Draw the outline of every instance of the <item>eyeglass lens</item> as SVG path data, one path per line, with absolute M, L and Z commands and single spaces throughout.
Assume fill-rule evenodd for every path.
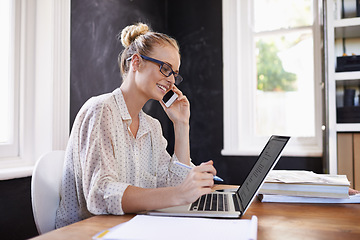
M 183 79 L 179 74 L 174 72 L 171 68 L 170 66 L 169 66 L 165 63 L 160 66 L 160 72 L 167 77 L 169 77 L 172 73 L 174 76 L 175 80 L 175 84 L 178 85 L 183 81 Z

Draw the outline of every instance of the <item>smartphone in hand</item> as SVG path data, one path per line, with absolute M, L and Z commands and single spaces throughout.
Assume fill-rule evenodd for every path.
M 174 92 L 171 90 L 170 91 L 166 93 L 162 100 L 165 105 L 167 108 L 171 106 L 171 105 L 178 97 L 178 95 Z

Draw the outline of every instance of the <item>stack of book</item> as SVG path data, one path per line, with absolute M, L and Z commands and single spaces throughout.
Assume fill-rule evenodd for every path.
M 349 188 L 350 184 L 346 176 L 347 175 L 339 175 L 319 174 L 309 171 L 272 170 L 267 177 L 263 185 L 259 191 L 259 199 L 263 202 L 282 202 L 313 203 L 360 203 L 360 194 L 349 196 Z

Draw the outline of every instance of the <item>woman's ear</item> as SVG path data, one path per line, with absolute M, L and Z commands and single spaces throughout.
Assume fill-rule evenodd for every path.
M 133 71 L 137 71 L 139 69 L 141 60 L 140 56 L 137 54 L 135 54 L 132 56 L 131 63 Z

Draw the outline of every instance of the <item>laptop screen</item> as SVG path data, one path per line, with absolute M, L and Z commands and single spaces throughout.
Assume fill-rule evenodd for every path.
M 279 158 L 283 149 L 288 141 L 290 137 L 276 136 L 272 136 L 259 156 L 255 164 L 243 183 L 237 192 L 244 211 L 250 203 L 260 187 L 269 172 L 274 166 Z

